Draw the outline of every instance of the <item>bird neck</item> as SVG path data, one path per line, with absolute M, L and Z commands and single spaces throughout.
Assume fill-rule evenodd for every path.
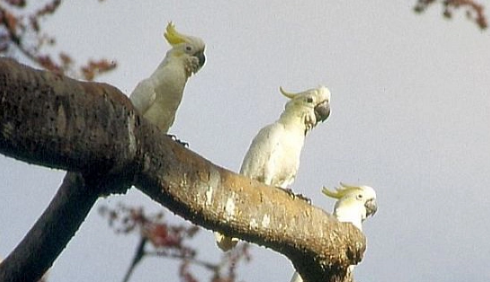
M 178 85 L 183 87 L 187 81 L 189 76 L 187 74 L 184 67 L 183 68 L 182 63 L 177 60 L 166 57 L 159 65 L 150 77 L 149 79 L 154 87 L 174 87 Z M 183 89 L 173 89 L 176 91 L 180 91 Z
M 174 50 L 169 50 L 171 51 L 168 51 L 166 56 L 162 62 L 160 63 L 155 72 L 156 75 L 161 72 L 168 72 L 168 69 L 172 69 L 177 73 L 181 73 L 185 75 L 186 80 L 192 75 L 192 71 L 191 73 L 188 66 L 187 66 L 189 62 L 188 62 L 187 58 L 184 58 L 184 55 L 180 55 L 180 56 L 170 53 Z
M 355 207 L 351 206 L 345 207 L 339 206 L 335 208 L 334 215 L 340 222 L 350 222 L 360 230 L 362 231 L 362 225 L 363 217 L 362 215 L 366 213 L 364 212 L 362 207 L 355 206 Z
M 279 123 L 283 124 L 286 128 L 294 130 L 295 129 L 304 132 L 308 129 L 306 125 L 305 124 L 305 117 L 303 113 L 302 112 L 286 111 L 281 114 L 281 115 L 278 121 Z

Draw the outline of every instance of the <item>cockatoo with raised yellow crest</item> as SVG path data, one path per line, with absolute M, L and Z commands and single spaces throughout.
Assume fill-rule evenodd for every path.
M 326 196 L 337 199 L 334 208 L 333 215 L 341 222 L 350 222 L 362 232 L 362 223 L 367 217 L 372 216 L 376 213 L 377 209 L 376 194 L 373 188 L 366 186 L 353 186 L 340 183 L 340 187 L 333 191 L 330 190 L 324 187 L 322 191 Z M 301 282 L 303 281 L 299 274 L 295 272 L 290 282 Z M 351 265 L 348 270 L 348 275 L 352 275 L 352 272 L 355 266 Z
M 253 140 L 249 149 L 242 163 L 240 174 L 272 186 L 280 187 L 286 189 L 292 184 L 296 176 L 299 166 L 301 153 L 307 133 L 311 131 L 317 124 L 327 119 L 330 113 L 330 91 L 324 86 L 294 94 L 286 92 L 280 87 L 280 92 L 289 99 L 285 106 L 284 110 L 277 121 L 261 129 Z M 223 236 L 222 234 L 215 232 L 216 241 L 218 245 L 222 250 L 226 251 L 234 247 L 239 239 Z
M 148 120 L 159 128 L 163 133 L 167 133 L 174 121 L 176 113 L 182 99 L 185 86 L 188 79 L 191 75 L 198 72 L 205 62 L 205 54 L 204 56 L 205 45 L 203 41 L 199 38 L 182 34 L 177 31 L 171 21 L 167 26 L 164 36 L 172 48 L 167 52 L 165 57 L 150 77 L 143 80 L 138 84 L 130 96 L 130 99 L 137 110 Z

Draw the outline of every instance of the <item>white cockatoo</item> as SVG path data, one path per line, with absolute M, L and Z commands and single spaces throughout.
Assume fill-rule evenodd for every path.
M 280 88 L 280 92 L 285 96 L 290 99 L 285 105 L 285 109 L 277 121 L 261 129 L 253 140 L 249 149 L 245 156 L 241 167 L 240 174 L 272 186 L 280 187 L 286 189 L 292 184 L 296 176 L 299 166 L 301 153 L 304 143 L 306 134 L 310 131 L 319 123 L 327 119 L 330 113 L 330 91 L 324 86 L 294 94 L 289 93 Z M 234 247 L 239 240 L 235 238 L 226 237 L 219 233 L 215 232 L 216 241 L 219 246 L 224 252 Z
M 205 62 L 205 57 L 204 53 L 205 45 L 203 41 L 199 38 L 185 35 L 177 32 L 174 25 L 170 22 L 167 26 L 164 36 L 172 48 L 167 52 L 165 57 L 150 77 L 143 80 L 138 84 L 130 96 L 130 99 L 137 110 L 148 120 L 157 126 L 163 133 L 167 133 L 174 121 L 176 113 L 182 99 L 185 86 L 188 79 L 191 75 L 198 72 Z
M 377 209 L 376 194 L 373 188 L 366 186 L 353 186 L 340 183 L 340 187 L 333 191 L 331 191 L 324 187 L 322 191 L 326 196 L 337 199 L 334 208 L 333 215 L 341 222 L 350 222 L 362 232 L 362 223 L 367 217 L 372 216 L 376 213 Z M 303 281 L 298 272 L 295 272 L 290 282 L 301 282 Z M 348 275 L 352 275 L 352 272 L 355 266 L 351 265 L 348 270 Z
M 282 94 L 290 99 L 286 104 L 285 109 L 277 121 L 262 128 L 253 140 L 251 146 L 246 154 L 241 167 L 240 173 L 251 178 L 262 182 L 266 184 L 283 188 L 287 188 L 294 182 L 299 166 L 301 153 L 307 133 L 313 129 L 317 124 L 327 119 L 330 114 L 330 91 L 324 86 L 319 87 L 295 94 L 289 93 L 280 88 Z

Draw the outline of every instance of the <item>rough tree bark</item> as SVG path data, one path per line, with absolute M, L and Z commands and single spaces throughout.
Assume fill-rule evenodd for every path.
M 281 189 L 264 185 L 215 165 L 177 143 L 140 117 L 126 96 L 117 89 L 107 84 L 81 82 L 59 75 L 23 66 L 10 59 L 0 58 L 0 153 L 26 162 L 69 171 L 60 189 L 48 208 L 21 243 L 0 265 L 0 281 L 25 281 L 24 269 L 36 269 L 28 280 L 38 279 L 51 265 L 72 237 L 99 196 L 114 193 L 123 193 L 132 185 L 174 212 L 200 226 L 270 248 L 287 256 L 293 263 L 305 281 L 347 281 L 346 268 L 361 261 L 365 248 L 365 237 L 349 223 L 340 223 L 330 215 L 299 198 L 292 197 Z M 42 256 L 42 260 L 32 259 Z

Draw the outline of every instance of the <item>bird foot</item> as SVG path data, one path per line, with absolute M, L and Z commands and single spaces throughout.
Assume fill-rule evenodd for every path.
M 288 188 L 283 188 L 283 189 L 288 195 L 294 199 L 298 198 L 299 199 L 306 201 L 309 204 L 311 204 L 311 199 L 301 194 L 298 194 L 294 193 L 292 189 Z
M 307 197 L 302 194 L 295 194 L 296 197 L 303 200 L 309 204 L 311 204 L 311 199 Z
M 179 139 L 174 135 L 169 135 L 173 141 L 174 141 L 181 145 L 185 148 L 189 148 L 189 143 L 188 143 L 184 141 L 182 141 Z

